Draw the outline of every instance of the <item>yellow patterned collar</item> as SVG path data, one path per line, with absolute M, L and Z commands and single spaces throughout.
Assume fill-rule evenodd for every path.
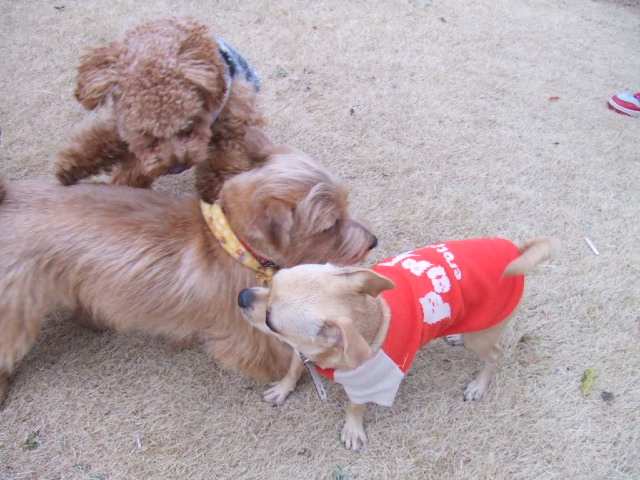
M 223 211 L 218 201 L 213 204 L 209 204 L 200 200 L 201 211 L 208 226 L 213 234 L 227 253 L 244 265 L 254 271 L 259 282 L 263 284 L 268 284 L 275 273 L 277 268 L 273 262 L 261 258 L 252 252 L 242 242 L 235 234 L 231 228 Z

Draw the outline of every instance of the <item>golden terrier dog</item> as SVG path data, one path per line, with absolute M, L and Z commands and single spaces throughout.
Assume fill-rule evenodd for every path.
M 349 214 L 347 186 L 304 153 L 286 146 L 273 144 L 259 129 L 249 128 L 245 143 L 258 167 L 234 176 L 223 184 L 218 201 L 213 206 L 191 195 L 178 196 L 146 189 L 83 183 L 67 187 L 44 181 L 0 182 L 0 303 L 0 400 L 5 398 L 9 376 L 34 343 L 47 313 L 60 305 L 99 328 L 110 328 L 125 332 L 142 331 L 181 343 L 196 340 L 222 365 L 263 380 L 274 380 L 284 375 L 291 361 L 292 350 L 280 341 L 254 329 L 242 319 L 236 298 L 241 289 L 262 284 L 277 267 L 290 267 L 303 262 L 333 262 L 346 265 L 361 262 L 378 241 L 369 230 Z
M 241 54 L 223 40 L 213 35 L 208 26 L 191 19 L 173 17 L 150 21 L 124 32 L 121 39 L 87 49 L 79 66 L 75 96 L 87 110 L 95 110 L 77 127 L 59 153 L 55 166 L 55 175 L 62 184 L 71 185 L 84 178 L 103 173 L 109 173 L 114 184 L 148 188 L 158 176 L 179 173 L 196 165 L 196 189 L 205 201 L 212 202 L 217 198 L 222 182 L 231 176 L 254 166 L 243 143 L 244 134 L 249 126 L 263 127 L 264 121 L 256 101 L 260 84 L 258 75 Z
M 434 338 L 444 337 L 451 343 L 465 346 L 485 361 L 480 372 L 468 385 L 464 393 L 465 400 L 477 400 L 485 393 L 503 353 L 497 342 L 521 300 L 524 287 L 524 275 L 541 262 L 553 257 L 560 243 L 554 238 L 542 238 L 516 245 L 505 239 L 490 238 L 441 243 L 398 255 L 375 265 L 372 269 L 326 265 L 302 265 L 279 271 L 274 277 L 270 288 L 256 287 L 242 290 L 237 298 L 245 319 L 258 330 L 268 333 L 290 345 L 301 357 L 294 356 L 288 374 L 266 391 L 263 399 L 275 405 L 282 405 L 296 384 L 304 362 L 311 365 L 313 378 L 319 378 L 313 364 L 317 364 L 323 374 L 343 386 L 349 399 L 341 439 L 348 449 L 357 450 L 368 441 L 363 422 L 366 402 L 390 406 L 418 350 Z

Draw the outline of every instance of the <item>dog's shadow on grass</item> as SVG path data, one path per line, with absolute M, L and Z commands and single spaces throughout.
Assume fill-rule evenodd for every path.
M 8 400 L 15 400 L 25 397 L 44 402 L 69 402 L 74 405 L 96 394 L 106 396 L 112 401 L 127 400 L 132 396 L 169 395 L 173 397 L 184 395 L 190 397 L 201 395 L 205 401 L 215 403 L 217 395 L 213 392 L 236 387 L 241 390 L 253 389 L 252 381 L 232 372 L 225 371 L 196 345 L 184 348 L 169 343 L 162 339 L 136 333 L 126 334 L 108 330 L 96 332 L 70 318 L 68 313 L 58 312 L 48 317 L 33 348 L 19 364 L 13 375 Z

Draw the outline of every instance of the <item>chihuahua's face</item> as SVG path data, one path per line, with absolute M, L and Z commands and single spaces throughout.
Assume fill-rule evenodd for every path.
M 268 334 L 276 336 L 323 368 L 354 369 L 369 357 L 369 347 L 356 325 L 367 318 L 367 297 L 376 297 L 381 291 L 394 287 L 392 282 L 370 270 L 359 268 L 347 268 L 330 265 L 305 264 L 279 271 L 273 278 L 271 288 L 258 287 L 242 290 L 238 300 L 244 317 L 251 325 Z

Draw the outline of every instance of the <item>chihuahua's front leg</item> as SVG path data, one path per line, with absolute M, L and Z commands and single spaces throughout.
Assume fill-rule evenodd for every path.
M 357 404 L 349 401 L 346 411 L 346 419 L 345 424 L 342 430 L 341 439 L 347 449 L 356 451 L 368 441 L 364 428 L 364 413 L 366 404 Z
M 262 399 L 265 401 L 270 403 L 274 406 L 282 406 L 290 393 L 294 390 L 297 383 L 304 370 L 304 365 L 299 355 L 295 352 L 293 352 L 289 369 L 285 376 L 281 380 L 269 384 L 269 388 L 263 393 Z

